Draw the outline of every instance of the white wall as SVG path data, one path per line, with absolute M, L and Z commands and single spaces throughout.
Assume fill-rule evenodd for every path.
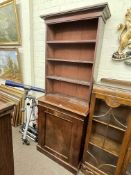
M 104 2 L 108 2 L 111 13 L 111 17 L 107 22 L 105 28 L 104 36 L 101 54 L 99 67 L 98 72 L 98 76 L 97 81 L 98 81 L 103 77 L 113 78 L 125 80 L 131 80 L 131 67 L 126 65 L 122 62 L 113 62 L 111 58 L 114 51 L 116 51 L 118 47 L 118 34 L 116 29 L 118 24 L 124 22 L 124 16 L 126 12 L 127 8 L 131 7 L 131 0 L 106 0 L 108 1 L 102 0 L 33 0 L 33 28 L 34 36 L 33 34 L 34 40 L 34 67 L 35 81 L 35 85 L 42 87 L 46 86 L 44 81 L 45 77 L 44 75 L 45 67 L 44 69 L 45 63 L 45 27 L 44 22 L 40 17 L 40 15 L 47 14 L 54 12 L 58 12 L 77 8 L 100 3 Z
M 124 16 L 126 12 L 127 8 L 131 7 L 131 0 L 17 0 L 17 6 L 19 11 L 20 17 L 21 30 L 22 38 L 22 45 L 19 49 L 23 72 L 24 83 L 33 85 L 41 87 L 45 87 L 45 26 L 44 22 L 40 17 L 40 15 L 63 11 L 96 4 L 104 2 L 108 2 L 111 13 L 111 18 L 106 22 L 105 29 L 101 54 L 97 80 L 98 82 L 103 77 L 127 80 L 131 81 L 131 67 L 126 65 L 122 62 L 113 62 L 111 58 L 114 51 L 116 51 L 118 47 L 118 34 L 116 29 L 118 24 L 124 22 Z M 4 0 L 0 0 L 1 3 Z
M 34 54 L 33 45 L 33 36 L 32 32 L 33 32 L 32 24 L 31 20 L 33 15 L 32 14 L 32 0 L 16 0 L 16 3 L 18 14 L 19 19 L 20 23 L 20 30 L 22 41 L 22 42 L 21 46 L 1 46 L 1 48 L 18 48 L 19 53 L 19 57 L 21 65 L 20 65 L 22 70 L 23 78 L 24 83 L 29 84 L 33 84 L 34 80 L 34 67 L 33 65 L 34 61 L 33 52 Z M 0 0 L 0 3 L 7 1 L 5 0 Z M 0 81 L 1 83 L 1 79 Z

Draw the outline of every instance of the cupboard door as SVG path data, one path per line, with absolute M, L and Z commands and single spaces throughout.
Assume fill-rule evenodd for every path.
M 54 156 L 67 162 L 76 167 L 78 166 L 80 153 L 81 145 L 82 134 L 83 128 L 83 121 L 81 120 L 76 119 L 59 111 L 54 110 L 49 108 L 41 107 L 39 107 L 39 142 L 38 144 L 45 150 Z M 80 132 L 75 132 L 78 131 Z

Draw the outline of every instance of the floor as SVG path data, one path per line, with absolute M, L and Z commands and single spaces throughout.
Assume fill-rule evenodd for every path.
M 14 155 L 15 171 L 15 175 L 74 175 L 61 166 L 47 157 L 36 150 L 36 142 L 35 144 L 32 140 L 31 143 L 29 146 L 23 145 L 21 139 L 21 135 L 19 132 L 19 128 L 13 128 L 13 137 Z

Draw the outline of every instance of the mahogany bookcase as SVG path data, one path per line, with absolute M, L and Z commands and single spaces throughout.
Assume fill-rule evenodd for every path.
M 109 9 L 107 4 L 99 4 L 99 5 L 87 7 L 66 12 L 41 16 L 41 18 L 45 20 L 46 26 L 46 74 L 45 78 L 46 84 L 46 94 L 38 100 L 39 115 L 38 120 L 39 136 L 37 149 L 53 159 L 71 171 L 75 173 L 79 167 L 79 163 L 82 157 L 83 148 L 89 110 L 90 96 L 92 87 L 94 67 L 96 74 L 99 60 L 100 52 L 105 22 L 110 16 Z

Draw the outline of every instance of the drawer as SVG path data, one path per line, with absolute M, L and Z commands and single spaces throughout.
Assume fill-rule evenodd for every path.
M 59 117 L 65 119 L 66 118 L 68 120 L 72 120 L 70 121 L 74 120 L 78 120 L 78 119 L 82 122 L 83 122 L 83 118 L 79 116 L 77 119 L 77 114 L 75 117 L 74 114 L 68 113 L 66 111 L 64 112 L 60 110 L 61 111 L 59 111 L 55 109 L 55 110 L 51 108 L 42 106 L 38 106 L 38 110 L 39 116 L 44 116 L 42 115 L 48 114 L 52 115 L 56 117 Z
M 63 117 L 62 116 L 64 117 L 66 115 L 61 113 L 61 112 L 48 108 L 44 108 L 44 112 L 47 113 L 51 114 L 57 117 L 61 117 L 59 116 Z

